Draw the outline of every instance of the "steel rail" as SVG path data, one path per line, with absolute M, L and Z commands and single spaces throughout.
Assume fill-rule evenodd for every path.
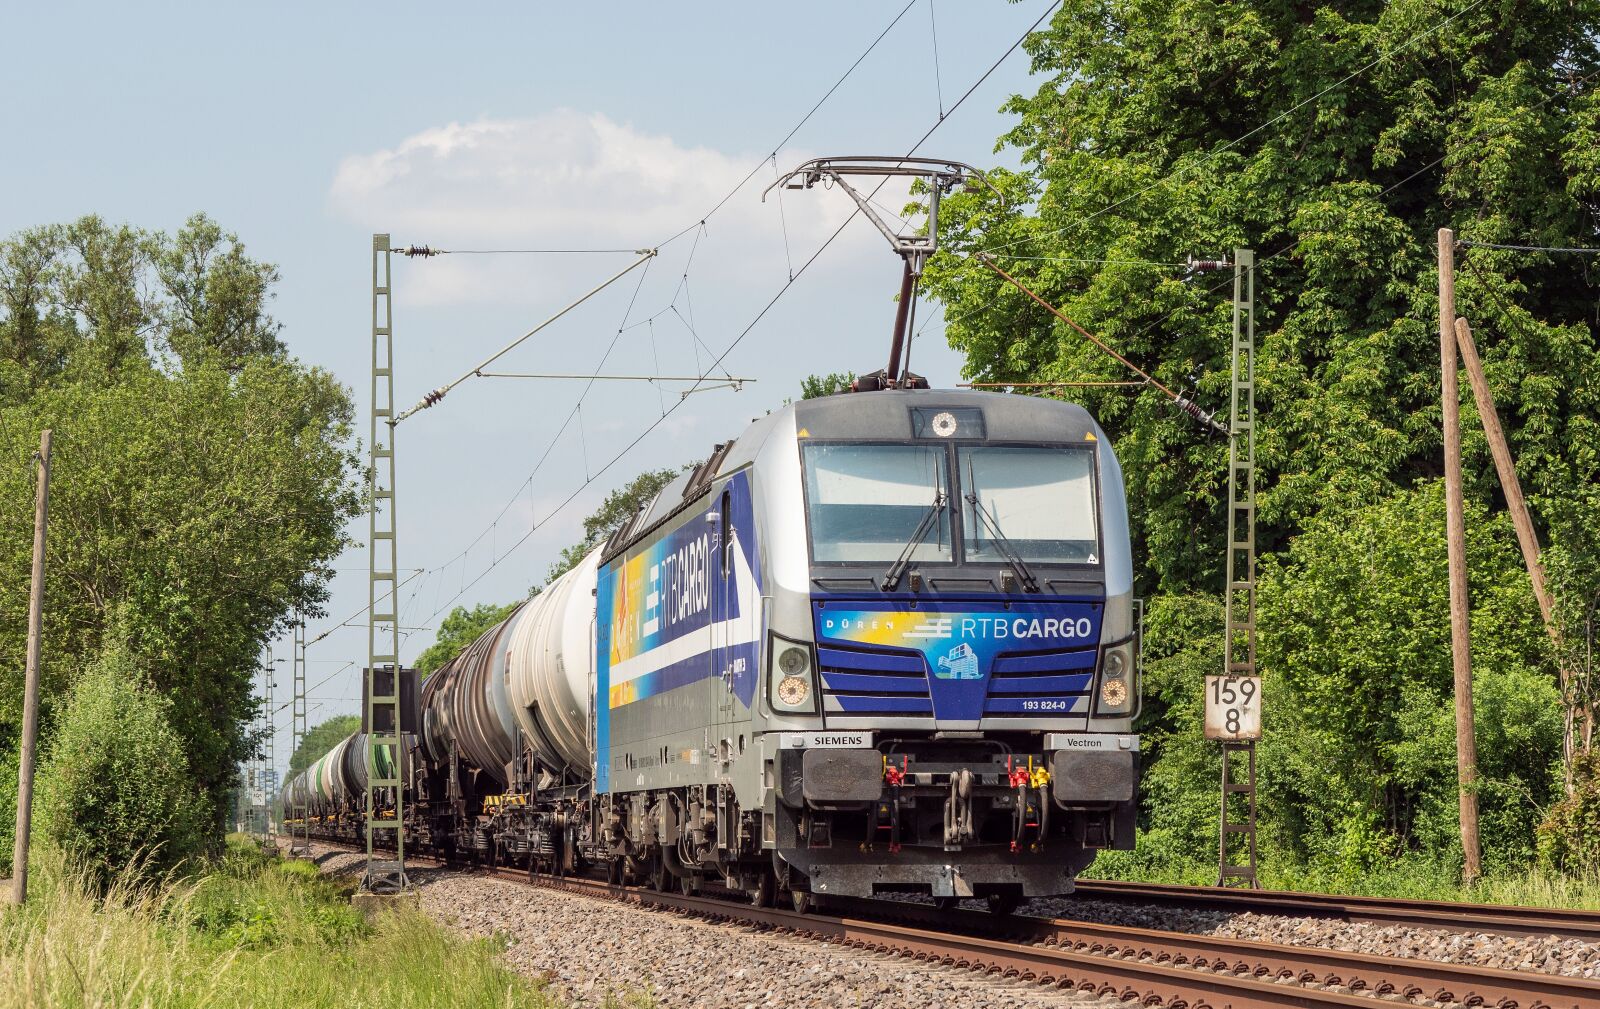
M 829 914 L 756 907 L 723 898 L 616 885 L 589 877 L 531 874 L 520 868 L 478 866 L 501 877 L 596 899 L 607 899 L 790 932 L 806 937 L 1095 994 L 1144 1003 L 1237 1009 L 1373 1006 L 1373 1000 L 1416 1000 L 1513 1009 L 1600 1009 L 1600 980 L 1350 952 L 1315 946 L 1298 946 L 1022 915 L 1000 916 L 974 910 L 941 911 L 929 904 L 877 899 L 829 898 Z
M 1103 955 L 1152 959 L 1195 968 L 1245 973 L 1256 977 L 1347 988 L 1352 991 L 1472 1005 L 1597 1009 L 1600 1005 L 1600 979 L 1510 970 L 1405 957 L 1358 953 L 1325 947 L 1281 944 L 1200 934 L 1110 925 L 1067 919 L 1030 918 L 1022 915 L 1000 920 L 984 911 L 961 910 L 942 913 L 927 905 L 906 905 L 920 909 L 916 917 L 938 927 L 983 930 Z
M 1145 884 L 1118 881 L 1078 880 L 1075 896 L 1081 898 L 1205 910 L 1301 916 L 1383 924 L 1398 924 L 1462 931 L 1486 932 L 1514 936 L 1556 936 L 1600 943 L 1600 911 L 1348 896 L 1268 890 L 1248 891 L 1215 887 Z

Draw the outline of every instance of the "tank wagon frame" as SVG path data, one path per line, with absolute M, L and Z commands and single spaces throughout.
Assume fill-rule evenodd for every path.
M 759 903 L 785 891 L 799 908 L 821 895 L 917 891 L 945 900 L 977 896 L 1004 910 L 1026 896 L 1066 893 L 1097 849 L 1132 847 L 1138 770 L 1137 651 L 1128 527 L 1120 470 L 1109 440 L 1081 407 L 1045 400 L 968 391 L 894 390 L 805 401 L 767 415 L 669 486 L 605 543 L 425 680 L 420 731 L 409 744 L 408 847 L 561 873 L 604 862 L 612 877 L 694 890 L 707 880 L 746 890 Z M 354 838 L 361 828 L 354 736 L 289 786 L 309 795 L 313 833 Z

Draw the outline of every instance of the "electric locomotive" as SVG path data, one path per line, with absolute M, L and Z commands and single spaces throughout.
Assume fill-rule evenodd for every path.
M 746 890 L 757 904 L 785 894 L 799 910 L 826 896 L 925 893 L 942 903 L 976 897 L 1005 912 L 1027 897 L 1067 893 L 1097 850 L 1133 848 L 1138 780 L 1138 651 L 1128 519 L 1120 466 L 1106 435 L 1082 407 L 1054 400 L 972 391 L 931 390 L 901 362 L 923 264 L 936 249 L 938 197 L 956 185 L 988 184 L 976 168 L 927 158 L 847 158 L 812 160 L 774 185 L 842 187 L 890 240 L 905 265 L 889 365 L 842 394 L 790 404 L 764 417 L 665 488 L 601 546 L 427 679 L 406 776 L 408 846 L 562 872 L 603 862 L 613 878 L 693 891 L 707 880 Z M 930 200 L 925 234 L 893 233 L 849 181 L 859 175 L 922 177 Z M 347 756 L 317 765 L 322 781 L 289 786 L 310 802 L 322 833 L 350 837 L 359 830 L 357 781 Z
M 1065 893 L 1099 847 L 1132 847 L 1137 780 L 1137 651 L 1128 527 L 1120 468 L 1105 434 L 1079 406 L 982 392 L 904 390 L 807 400 L 771 414 L 662 493 L 597 552 L 593 713 L 595 841 L 618 863 L 647 878 L 720 879 L 763 899 L 776 887 L 803 907 L 820 895 L 914 891 L 949 900 L 977 896 L 1002 909 L 1027 896 Z

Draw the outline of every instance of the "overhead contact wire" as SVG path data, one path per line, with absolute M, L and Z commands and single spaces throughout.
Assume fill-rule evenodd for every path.
M 465 582 L 457 594 L 437 608 L 423 623 L 426 624 L 430 622 L 485 577 L 502 561 L 513 553 L 533 535 L 540 525 L 547 524 L 565 509 L 595 481 L 601 477 L 659 427 L 688 400 L 686 395 L 668 407 L 662 415 L 653 421 L 624 447 L 590 475 L 586 481 L 549 511 L 541 521 L 536 515 L 531 515 L 531 527 L 515 541 L 509 545 L 506 551 L 486 569 L 469 582 Z M 853 209 L 843 222 L 831 233 L 811 256 L 803 262 L 792 278 L 786 281 L 725 349 L 714 359 L 709 367 L 702 369 L 701 378 L 690 387 L 689 394 L 700 388 L 716 369 L 722 366 L 723 362 L 742 342 L 807 270 L 832 244 L 856 217 L 861 212 L 858 207 Z M 938 129 L 1004 62 L 1041 23 L 1059 6 L 1060 0 L 1053 0 L 1042 15 L 1005 50 L 1003 54 L 969 87 L 942 117 L 929 128 L 911 147 L 905 156 L 911 157 Z M 879 37 L 879 41 L 899 19 L 913 5 L 909 3 Z M 712 215 L 708 214 L 698 222 L 673 237 L 678 237 L 697 227 L 703 228 L 705 219 Z M 767 157 L 762 160 L 744 181 L 746 182 L 768 161 Z M 686 286 L 688 270 L 687 266 L 679 287 L 680 291 Z M 887 182 L 887 178 L 876 186 L 870 195 L 874 196 Z M 804 118 L 788 136 L 792 136 L 804 123 Z M 698 236 L 695 245 L 691 247 L 690 259 L 698 245 Z M 719 207 L 734 194 L 730 192 L 718 206 Z M 673 239 L 668 239 L 657 246 L 658 250 Z M 843 81 L 842 77 L 835 85 L 835 89 Z M 821 102 L 813 110 L 820 108 Z M 734 191 L 743 186 L 743 182 Z M 547 447 L 546 457 L 549 451 Z

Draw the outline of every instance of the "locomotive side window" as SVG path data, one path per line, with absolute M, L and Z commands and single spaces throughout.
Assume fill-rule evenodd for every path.
M 944 446 L 877 444 L 810 444 L 803 446 L 809 529 L 814 560 L 819 563 L 893 563 L 938 503 L 936 520 L 914 549 L 911 559 L 922 563 L 952 560 L 949 508 L 943 505 L 947 493 L 946 456 Z
M 1047 563 L 1098 563 L 1099 557 L 1093 450 L 1070 447 L 995 446 L 960 446 L 957 451 L 963 510 L 963 547 L 967 561 L 1000 561 L 1008 544 L 1024 561 Z M 1005 543 L 996 544 L 997 534 Z

